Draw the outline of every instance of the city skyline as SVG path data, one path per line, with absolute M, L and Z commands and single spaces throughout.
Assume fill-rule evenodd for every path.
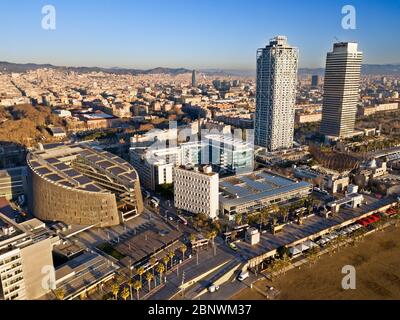
M 140 1 L 129 3 L 125 1 L 98 4 L 90 1 L 84 3 L 53 1 L 57 14 L 57 28 L 53 31 L 46 31 L 41 28 L 41 7 L 47 4 L 43 1 L 36 3 L 25 3 L 17 2 L 0 4 L 0 25 L 7 30 L 7 26 L 14 23 L 15 27 L 4 36 L 0 60 L 19 63 L 46 63 L 65 66 L 87 66 L 132 68 L 177 67 L 192 69 L 216 68 L 220 69 L 255 70 L 254 51 L 266 43 L 277 34 L 285 34 L 300 50 L 299 67 L 315 68 L 324 66 L 325 53 L 329 50 L 336 37 L 341 41 L 354 41 L 359 43 L 362 51 L 366 52 L 364 63 L 369 64 L 400 63 L 398 58 L 400 50 L 399 44 L 391 40 L 390 33 L 386 30 L 394 30 L 400 26 L 396 16 L 400 10 L 399 2 L 386 2 L 384 7 L 377 0 L 366 4 L 361 1 L 352 1 L 356 11 L 357 22 L 355 30 L 345 30 L 341 26 L 343 1 L 330 2 L 312 1 L 300 5 L 290 0 L 286 0 L 286 10 L 278 10 L 281 4 L 255 2 L 251 5 L 240 2 L 230 7 L 226 1 L 212 2 L 204 2 L 199 11 L 195 2 L 183 2 L 176 0 L 165 4 L 158 1 L 150 5 Z M 388 45 L 384 52 L 375 44 L 377 36 Z M 15 24 L 20 19 L 25 22 Z M 141 16 L 134 13 L 141 12 Z
M 379 1 L 309 0 L 299 3 L 294 0 L 271 1 L 119 0 L 110 1 L 16 0 L 0 2 L 0 27 L 4 28 L 0 52 L 0 300 L 60 300 L 113 301 L 136 306 L 138 317 L 169 317 L 256 316 L 254 307 L 263 308 L 245 300 L 400 300 L 400 246 L 400 96 L 400 44 L 398 40 L 400 0 Z M 157 301 L 174 301 L 167 307 Z M 192 301 L 188 309 L 181 301 Z

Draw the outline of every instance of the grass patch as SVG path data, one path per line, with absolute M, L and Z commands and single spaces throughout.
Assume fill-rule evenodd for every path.
M 108 243 L 103 243 L 99 245 L 98 244 L 97 248 L 107 254 L 118 260 L 120 260 L 124 258 L 125 256 Z

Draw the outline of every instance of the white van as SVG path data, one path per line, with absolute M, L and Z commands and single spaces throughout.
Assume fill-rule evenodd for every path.
M 239 274 L 238 279 L 239 281 L 243 281 L 249 277 L 249 272 L 247 271 L 243 271 Z

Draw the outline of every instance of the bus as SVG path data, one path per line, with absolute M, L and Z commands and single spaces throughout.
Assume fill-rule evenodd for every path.
M 183 224 L 186 225 L 188 224 L 187 220 L 181 215 L 178 215 L 178 217 Z

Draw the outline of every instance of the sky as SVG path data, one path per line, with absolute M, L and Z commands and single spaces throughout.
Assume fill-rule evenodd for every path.
M 400 0 L 189 0 L 9 0 L 0 0 L 0 60 L 19 63 L 50 63 L 56 65 L 73 66 L 127 67 L 131 68 L 180 67 L 202 69 L 210 68 L 242 70 L 255 70 L 256 48 L 264 47 L 275 35 L 286 35 L 290 44 L 300 49 L 300 67 L 324 67 L 326 52 L 331 50 L 335 37 L 341 41 L 356 41 L 364 55 L 364 64 L 400 63 Z M 356 10 L 356 30 L 346 30 L 342 28 L 342 9 L 343 5 L 353 5 Z M 56 10 L 56 30 L 44 30 L 41 25 L 44 16 L 41 11 L 44 5 L 53 5 Z

